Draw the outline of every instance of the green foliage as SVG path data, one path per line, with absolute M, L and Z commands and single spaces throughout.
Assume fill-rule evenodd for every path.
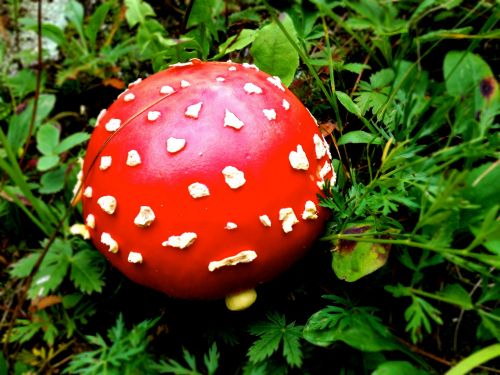
M 215 343 L 213 343 L 208 352 L 208 353 L 203 356 L 203 363 L 206 371 L 199 371 L 198 368 L 196 357 L 184 349 L 183 352 L 183 359 L 187 366 L 184 365 L 172 359 L 166 361 L 162 361 L 157 365 L 153 367 L 160 373 L 164 373 L 180 375 L 199 375 L 206 374 L 211 375 L 215 374 L 219 366 L 219 360 L 220 354 Z

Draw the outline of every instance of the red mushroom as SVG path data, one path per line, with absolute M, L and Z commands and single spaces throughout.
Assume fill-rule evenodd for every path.
M 278 79 L 259 71 L 254 65 L 193 60 L 189 63 L 177 64 L 146 79 L 134 82 L 99 118 L 89 144 L 83 168 L 83 212 L 92 241 L 114 266 L 135 282 L 154 288 L 174 297 L 196 299 L 215 299 L 248 290 L 276 276 L 300 258 L 322 230 L 327 213 L 317 202 L 325 181 L 334 178 L 328 147 L 314 119 L 301 103 Z

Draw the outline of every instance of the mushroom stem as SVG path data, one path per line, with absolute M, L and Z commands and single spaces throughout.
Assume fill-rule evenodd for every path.
M 257 296 L 255 289 L 248 289 L 226 296 L 225 301 L 226 306 L 229 310 L 234 311 L 239 311 L 244 310 L 251 306 L 256 300 Z

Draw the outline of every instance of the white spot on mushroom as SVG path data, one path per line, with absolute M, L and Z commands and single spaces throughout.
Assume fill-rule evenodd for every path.
M 194 104 L 187 107 L 185 112 L 185 116 L 188 117 L 196 119 L 198 118 L 200 110 L 201 110 L 203 103 L 204 102 L 201 102 Z
M 282 102 L 282 107 L 286 110 L 288 111 L 290 107 L 290 103 L 285 99 L 283 99 Z
M 95 126 L 97 127 L 102 119 L 106 113 L 107 111 L 106 109 L 102 109 L 99 113 L 97 117 Z
M 128 255 L 128 259 L 127 259 L 129 263 L 138 264 L 139 262 L 139 264 L 143 262 L 143 258 L 141 253 L 130 251 Z
M 108 195 L 100 197 L 97 201 L 98 205 L 100 206 L 103 211 L 109 214 L 113 214 L 114 213 L 116 209 L 117 203 L 116 199 L 112 196 Z
M 173 94 L 175 92 L 174 88 L 168 85 L 165 85 L 160 88 L 160 94 L 167 95 L 167 96 Z
M 86 225 L 90 228 L 93 229 L 95 228 L 95 216 L 92 214 L 88 214 L 85 220 Z
M 207 196 L 211 195 L 207 186 L 201 183 L 197 182 L 195 182 L 188 186 L 189 193 L 194 199 L 201 198 Z
M 134 81 L 130 83 L 129 82 L 128 88 L 130 88 L 137 85 L 142 82 L 142 78 L 139 78 Z
M 327 149 L 323 140 L 316 132 L 313 137 L 314 144 L 315 146 L 315 150 L 316 156 L 318 160 L 325 156 Z
M 119 249 L 118 243 L 113 239 L 109 233 L 105 232 L 104 231 L 101 235 L 101 240 L 100 238 L 101 243 L 107 246 L 108 246 L 108 251 L 112 253 L 117 253 Z
M 282 84 L 281 79 L 277 76 L 271 76 L 273 77 L 268 77 L 267 80 L 268 81 L 272 84 L 277 87 L 284 92 L 285 90 L 285 89 Z
M 148 121 L 153 122 L 159 119 L 161 115 L 161 112 L 157 111 L 149 111 L 147 115 L 147 117 Z
M 271 227 L 271 221 L 268 215 L 262 215 L 258 217 L 260 218 L 259 219 L 263 226 L 264 225 L 266 227 Z
M 232 66 L 227 69 L 230 71 L 236 71 L 236 67 L 234 66 Z M 232 61 L 227 61 L 230 62 Z
M 93 192 L 93 191 L 92 187 L 88 186 L 84 189 L 83 196 L 87 198 L 92 198 Z
M 193 64 L 192 62 L 177 62 L 179 63 L 170 64 L 170 67 L 182 67 L 194 65 Z
M 289 160 L 291 165 L 294 169 L 301 170 L 307 170 L 309 167 L 309 163 L 306 155 L 301 145 L 298 145 L 296 151 L 291 151 L 289 155 Z
M 127 157 L 126 164 L 127 165 L 132 167 L 141 164 L 141 158 L 139 154 L 136 150 L 130 150 L 128 153 Z
M 186 80 L 181 80 L 181 86 L 182 88 L 186 88 L 192 85 Z
M 228 186 L 233 189 L 236 189 L 242 186 L 246 183 L 246 180 L 243 172 L 232 166 L 227 166 L 222 170 L 223 176 L 224 174 L 225 181 Z
M 233 113 L 226 109 L 225 112 L 224 124 L 225 128 L 227 126 L 232 127 L 236 129 L 239 129 L 244 126 L 244 123 Z
M 256 69 L 254 70 L 259 71 L 259 68 L 254 64 L 244 63 L 241 65 L 245 68 L 250 69 Z
M 197 234 L 192 232 L 185 232 L 178 236 L 170 236 L 167 241 L 162 242 L 162 246 L 166 247 L 168 246 L 177 248 L 182 249 L 186 248 L 192 245 L 197 238 Z
M 279 212 L 279 220 L 282 221 L 282 228 L 285 233 L 290 233 L 293 229 L 292 227 L 299 222 L 292 208 L 281 208 Z
M 330 162 L 327 159 L 324 164 L 319 173 L 321 179 L 325 179 L 323 178 L 332 170 Z
M 308 200 L 305 204 L 305 208 L 302 214 L 302 219 L 307 220 L 313 220 L 318 218 L 318 211 L 313 201 Z
M 119 129 L 121 125 L 121 121 L 120 119 L 112 118 L 106 123 L 105 128 L 105 129 L 110 132 L 114 132 Z
M 73 224 L 70 228 L 70 233 L 74 235 L 79 235 L 84 239 L 86 240 L 90 238 L 90 233 L 86 225 L 82 224 Z
M 269 121 L 277 119 L 276 118 L 276 113 L 274 109 L 263 109 L 263 113 L 264 115 Z
M 211 273 L 217 269 L 228 266 L 232 266 L 243 263 L 249 263 L 256 259 L 257 255 L 255 251 L 251 250 L 244 250 L 235 255 L 225 258 L 219 261 L 211 261 L 208 266 L 208 269 Z
M 244 91 L 249 94 L 262 94 L 262 89 L 258 86 L 252 83 L 245 83 L 243 89 L 244 87 Z
M 216 77 L 216 81 L 219 82 L 224 82 L 225 80 L 225 78 L 223 77 Z
M 134 224 L 139 227 L 148 227 L 152 224 L 155 219 L 155 215 L 152 209 L 148 206 L 140 206 L 140 210 L 134 220 Z
M 225 228 L 225 229 L 229 230 L 233 230 L 237 228 L 237 224 L 233 222 L 227 222 Z
M 103 156 L 100 158 L 100 162 L 99 169 L 101 170 L 105 170 L 109 168 L 111 166 L 112 162 L 112 157 L 110 156 Z
M 175 153 L 181 150 L 185 147 L 186 143 L 186 141 L 187 140 L 178 138 L 171 137 L 167 139 L 167 151 L 171 153 Z
M 124 95 L 123 99 L 125 102 L 129 102 L 134 100 L 135 99 L 135 95 L 132 93 L 128 93 Z

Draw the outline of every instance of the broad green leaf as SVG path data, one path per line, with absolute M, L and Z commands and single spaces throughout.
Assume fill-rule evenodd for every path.
M 461 285 L 457 284 L 448 284 L 439 294 L 440 296 L 446 299 L 449 303 L 453 303 L 459 306 L 465 310 L 469 310 L 473 309 L 474 305 L 473 304 L 470 296 L 467 292 Z
M 346 70 L 353 73 L 360 74 L 363 70 L 370 69 L 370 66 L 365 64 L 359 63 L 349 63 L 341 65 L 341 70 Z
M 490 312 L 479 309 L 478 313 L 481 318 L 481 326 L 477 328 L 481 328 L 485 329 L 489 334 L 497 340 L 500 341 L 500 309 L 498 308 Z
M 37 148 L 42 154 L 46 155 L 50 155 L 54 153 L 54 149 L 59 142 L 59 130 L 54 125 L 50 124 L 45 124 L 40 126 L 36 134 Z
M 401 374 L 408 375 L 428 375 L 428 372 L 423 370 L 418 369 L 409 362 L 405 361 L 388 361 L 379 365 L 370 375 L 403 375 Z
M 382 140 L 378 137 L 364 131 L 352 131 L 342 135 L 338 141 L 338 145 L 353 143 L 357 144 L 361 143 L 372 144 L 382 144 Z
M 36 76 L 32 70 L 24 69 L 11 76 L 8 76 L 5 82 L 6 86 L 12 91 L 12 95 L 20 99 L 24 98 L 27 95 L 35 91 L 36 85 Z
M 47 38 L 51 40 L 56 43 L 59 47 L 63 47 L 64 48 L 68 42 L 67 38 L 64 33 L 64 30 L 63 30 L 57 26 L 52 24 L 44 23 L 42 26 L 42 33 L 44 38 Z M 34 25 L 35 29 L 36 25 Z
M 65 172 L 66 166 L 61 166 L 61 167 L 52 171 L 47 172 L 43 174 L 40 180 L 41 184 L 39 191 L 42 194 L 51 194 L 56 193 L 62 190 L 64 186 L 65 178 Z
M 445 373 L 445 375 L 464 375 L 471 374 L 473 369 L 493 359 L 500 357 L 500 343 L 496 343 L 489 346 L 479 350 L 475 351 L 467 357 L 461 360 Z
M 335 94 L 342 105 L 350 112 L 354 114 L 359 117 L 361 116 L 361 111 L 360 109 L 352 99 L 346 93 L 339 91 L 335 91 Z
M 231 52 L 240 50 L 250 44 L 254 41 L 257 34 L 257 30 L 247 29 L 243 29 L 237 34 L 230 37 L 223 43 L 219 47 L 219 55 L 223 55 L 231 53 Z
M 66 8 L 66 16 L 70 22 L 75 28 L 82 39 L 84 37 L 83 26 L 84 10 L 83 6 L 79 1 L 73 0 L 68 0 Z
M 40 254 L 36 252 L 34 252 L 22 258 L 15 263 L 11 266 L 9 272 L 12 277 L 20 278 L 24 278 L 28 276 L 32 271 L 35 265 Z
M 151 16 L 155 16 L 155 13 L 152 7 L 146 2 L 142 0 L 125 0 L 125 5 L 127 9 L 125 15 L 125 17 L 129 26 L 132 27 L 136 26 L 138 24 L 143 24 L 146 20 L 147 17 Z
M 97 35 L 103 24 L 109 11 L 111 10 L 113 4 L 111 1 L 107 1 L 98 6 L 94 13 L 90 17 L 88 23 L 85 28 L 85 31 L 89 41 L 90 47 L 95 48 L 96 43 Z
M 473 93 L 475 87 L 479 88 L 480 81 L 489 77 L 493 77 L 493 73 L 487 63 L 479 56 L 469 52 L 463 51 L 451 51 L 445 56 L 443 68 L 444 75 L 447 92 L 451 95 L 458 97 Z
M 42 172 L 47 171 L 58 165 L 59 161 L 59 156 L 57 155 L 44 155 L 38 159 L 37 165 L 37 169 Z
M 299 57 L 298 53 L 277 24 L 273 22 L 258 31 L 251 48 L 251 53 L 254 59 L 255 64 L 262 70 L 273 76 L 278 76 L 286 86 L 290 85 L 294 78 L 296 70 L 299 64 Z M 296 40 L 296 32 L 292 21 L 288 15 L 282 14 L 280 17 L 280 21 L 283 27 L 294 41 Z
M 83 250 L 76 253 L 71 259 L 71 268 L 70 277 L 77 288 L 84 293 L 100 292 L 104 283 L 102 279 L 103 268 L 102 257 L 97 251 L 87 250 Z
M 67 151 L 76 146 L 86 141 L 90 138 L 90 134 L 82 132 L 78 132 L 72 134 L 66 138 L 64 139 L 55 147 L 54 152 L 58 154 Z

